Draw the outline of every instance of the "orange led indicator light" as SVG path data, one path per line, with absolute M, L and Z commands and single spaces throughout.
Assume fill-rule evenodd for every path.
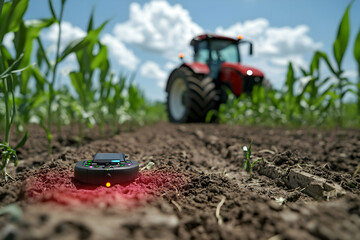
M 184 55 L 183 53 L 179 53 L 179 58 L 182 59 L 183 59 Z
M 111 183 L 110 182 L 106 182 L 106 187 L 109 187 L 107 188 L 111 187 Z
M 243 39 L 243 35 L 239 34 L 241 35 L 238 35 L 238 38 L 239 40 Z

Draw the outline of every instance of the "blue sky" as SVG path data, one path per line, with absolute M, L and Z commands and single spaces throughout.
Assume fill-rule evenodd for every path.
M 109 0 L 67 0 L 65 8 L 63 31 L 66 35 L 64 41 L 69 41 L 76 37 L 81 37 L 87 26 L 91 10 L 95 6 L 95 22 L 97 26 L 107 19 L 111 19 L 101 35 L 102 41 L 109 46 L 112 68 L 116 72 L 130 73 L 135 71 L 137 75 L 135 80 L 145 92 L 146 96 L 152 100 L 165 100 L 164 84 L 171 69 L 181 63 L 176 57 L 180 51 L 185 53 L 185 60 L 191 61 L 191 51 L 188 45 L 189 39 L 196 34 L 203 32 L 215 32 L 235 37 L 240 34 L 254 42 L 255 57 L 245 57 L 243 63 L 261 69 L 270 80 L 275 87 L 280 87 L 284 81 L 287 61 L 292 60 L 296 66 L 307 66 L 314 50 L 319 49 L 328 53 L 332 57 L 332 43 L 336 34 L 338 24 L 350 0 L 318 0 L 314 1 L 306 0 L 300 1 L 278 0 L 226 0 L 222 1 L 190 0 L 147 1 Z M 352 53 L 353 41 L 357 32 L 360 28 L 360 2 L 355 0 L 350 13 L 351 27 L 350 49 L 347 50 L 344 66 L 348 71 L 348 76 L 354 76 L 356 68 Z M 50 13 L 47 0 L 31 0 L 24 19 L 29 19 L 49 17 Z M 56 30 L 53 26 L 42 33 L 42 38 L 50 49 L 54 43 Z M 75 66 L 71 57 L 61 66 L 68 71 Z M 60 0 L 54 0 L 55 7 L 58 11 Z

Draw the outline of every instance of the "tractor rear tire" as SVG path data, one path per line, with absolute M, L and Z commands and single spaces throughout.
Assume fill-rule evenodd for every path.
M 169 121 L 177 123 L 200 122 L 205 122 L 206 116 L 209 111 L 213 109 L 217 110 L 219 106 L 217 99 L 218 97 L 218 91 L 212 77 L 204 77 L 201 75 L 196 74 L 186 67 L 181 67 L 172 74 L 168 81 L 167 109 Z

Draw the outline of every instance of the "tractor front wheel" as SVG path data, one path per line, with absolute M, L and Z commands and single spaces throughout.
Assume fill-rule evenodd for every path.
M 168 81 L 167 110 L 170 122 L 182 123 L 193 122 L 204 122 L 207 114 L 209 110 L 214 109 L 218 106 L 216 99 L 218 91 L 216 89 L 212 78 L 208 77 L 203 77 L 194 73 L 189 68 L 181 67 L 172 74 Z

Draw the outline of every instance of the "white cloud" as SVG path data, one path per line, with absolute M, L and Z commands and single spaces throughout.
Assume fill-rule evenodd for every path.
M 272 63 L 279 66 L 286 66 L 289 60 L 290 60 L 299 65 L 305 65 L 304 54 L 308 53 L 320 48 L 322 44 L 318 42 L 314 42 L 314 40 L 308 36 L 309 27 L 305 25 L 300 25 L 293 28 L 289 27 L 280 27 L 282 28 L 271 27 L 269 21 L 263 18 L 257 18 L 259 19 L 250 20 L 243 23 L 237 23 L 226 29 L 219 27 L 216 29 L 216 33 L 225 35 L 235 37 L 239 34 L 243 34 L 245 39 L 251 40 L 254 44 L 254 55 L 258 58 L 267 58 Z
M 145 77 L 157 80 L 157 85 L 161 88 L 165 88 L 165 84 L 167 79 L 168 74 L 160 68 L 158 64 L 154 62 L 150 61 L 146 61 L 141 67 L 140 70 L 140 74 Z
M 164 69 L 171 71 L 178 65 L 180 65 L 173 62 L 167 62 L 164 67 L 166 68 Z
M 65 46 L 75 39 L 81 38 L 86 36 L 86 32 L 80 28 L 76 26 L 73 26 L 71 23 L 67 22 L 62 22 L 61 25 L 61 49 L 65 48 Z M 41 34 L 44 39 L 48 41 L 52 44 L 56 44 L 57 42 L 59 28 L 58 24 L 54 24 L 48 29 L 44 30 Z
M 115 57 L 118 63 L 119 64 L 131 70 L 135 70 L 138 64 L 139 64 L 139 60 L 132 51 L 127 48 L 126 47 L 119 39 L 109 34 L 105 34 L 104 37 L 101 38 L 101 42 L 106 45 L 107 45 L 109 49 L 109 53 Z
M 243 23 L 238 22 L 230 26 L 229 28 L 225 29 L 222 27 L 218 27 L 215 32 L 219 34 L 225 35 L 231 37 L 236 37 L 240 34 L 244 35 L 245 38 L 253 40 L 260 37 L 266 30 L 269 26 L 269 23 L 267 19 L 262 18 L 258 18 L 258 19 L 246 21 Z
M 142 8 L 138 3 L 132 3 L 130 6 L 130 19 L 126 22 L 117 24 L 114 29 L 114 33 L 117 38 L 125 42 L 131 43 L 141 47 L 144 49 L 159 53 L 169 59 L 176 59 L 179 52 L 183 52 L 190 53 L 189 42 L 194 36 L 203 32 L 203 30 L 200 26 L 193 22 L 188 11 L 178 4 L 171 6 L 167 1 L 152 1 L 148 3 L 145 3 Z
M 14 33 L 12 32 L 10 32 L 6 34 L 5 35 L 3 39 L 3 44 L 4 44 L 6 48 L 11 49 L 15 48 L 14 47 L 13 42 L 14 37 Z
M 343 75 L 344 77 L 353 78 L 357 77 L 358 76 L 358 72 L 355 70 L 345 70 L 344 74 Z
M 289 55 L 285 56 L 273 57 L 270 58 L 270 62 L 275 65 L 282 67 L 284 67 L 288 65 L 290 61 L 295 64 L 299 66 L 306 67 L 306 63 L 304 59 L 303 55 L 297 54 L 293 55 Z
M 61 33 L 60 52 L 64 50 L 67 45 L 72 41 L 86 36 L 87 34 L 85 31 L 78 27 L 73 25 L 69 22 L 61 22 Z M 49 28 L 43 30 L 40 34 L 44 42 L 47 47 L 47 53 L 50 60 L 54 65 L 54 61 L 59 28 L 58 24 L 54 24 Z M 69 72 L 78 70 L 78 66 L 75 54 L 71 53 L 62 61 L 58 67 L 60 75 L 67 78 Z
M 134 71 L 140 61 L 138 59 L 131 50 L 127 49 L 123 43 L 113 36 L 109 34 L 105 34 L 101 39 L 102 43 L 107 45 L 109 49 L 109 53 L 114 56 L 118 64 L 127 68 Z M 79 27 L 75 26 L 68 22 L 63 22 L 61 25 L 62 34 L 61 32 L 61 50 L 63 49 L 72 41 L 79 38 L 85 37 L 87 33 Z M 59 28 L 58 25 L 54 24 L 47 30 L 41 33 L 43 38 L 49 42 L 50 42 L 49 52 L 52 54 L 55 52 Z M 69 62 L 71 62 L 70 59 L 76 61 L 75 57 L 72 53 L 68 58 Z

